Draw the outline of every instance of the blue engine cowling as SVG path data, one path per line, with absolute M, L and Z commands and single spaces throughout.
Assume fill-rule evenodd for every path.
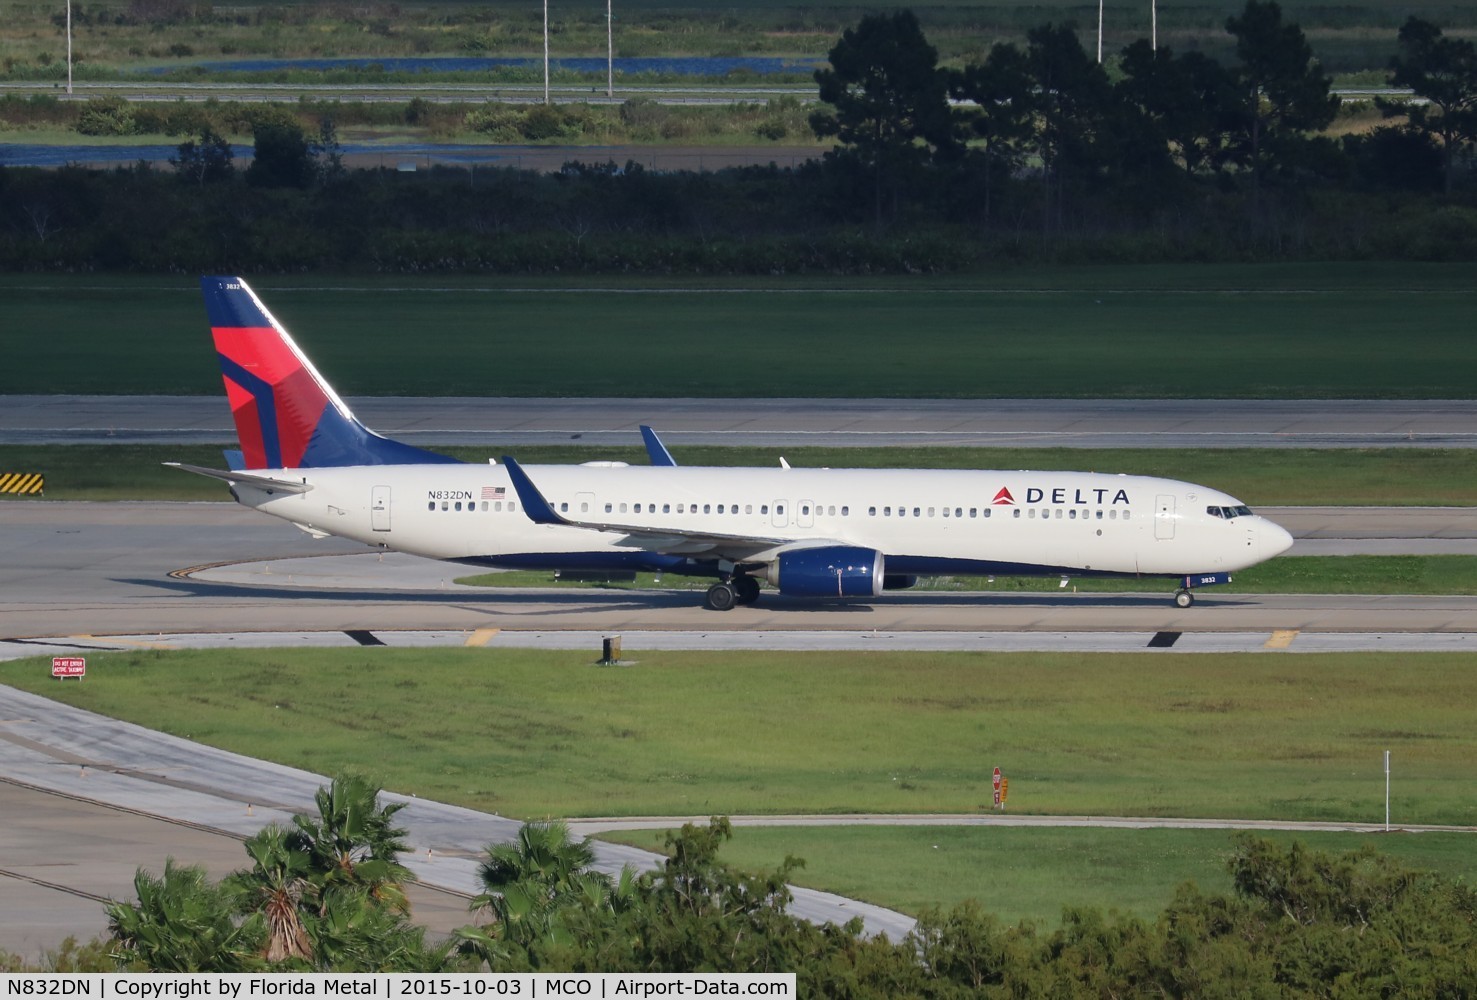
M 832 546 L 800 549 L 784 552 L 767 569 L 766 578 L 786 596 L 817 597 L 857 597 L 880 596 L 884 585 L 884 557 L 878 550 L 848 546 Z

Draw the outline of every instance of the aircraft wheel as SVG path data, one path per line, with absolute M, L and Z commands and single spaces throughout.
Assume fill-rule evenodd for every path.
M 755 603 L 758 599 L 760 594 L 760 585 L 757 579 L 748 575 L 739 575 L 734 577 L 732 584 L 737 596 L 738 603 L 747 605 Z
M 1194 603 L 1194 595 L 1190 590 L 1184 589 L 1180 589 L 1175 593 L 1174 600 L 1176 606 L 1182 609 L 1191 607 Z
M 727 611 L 732 609 L 737 602 L 737 595 L 733 586 L 727 583 L 719 582 L 710 587 L 706 595 L 706 607 L 711 610 L 720 611 Z

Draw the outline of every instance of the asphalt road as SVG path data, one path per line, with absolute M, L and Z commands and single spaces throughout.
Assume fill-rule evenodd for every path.
M 773 447 L 822 446 L 952 446 L 1113 448 L 1260 447 L 1284 448 L 1477 447 L 1477 405 L 1465 400 L 1006 400 L 541 398 L 377 397 L 347 400 L 362 421 L 379 432 L 420 445 L 639 444 L 639 424 L 653 425 L 670 445 L 721 444 Z M 0 395 L 0 444 L 215 443 L 235 440 L 229 411 L 222 397 Z

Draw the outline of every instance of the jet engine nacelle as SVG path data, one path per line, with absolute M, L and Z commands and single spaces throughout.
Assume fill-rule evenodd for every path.
M 881 552 L 873 549 L 849 546 L 833 546 L 800 549 L 784 552 L 766 568 L 766 579 L 787 596 L 814 597 L 857 597 L 878 596 L 882 593 L 884 580 L 884 558 Z

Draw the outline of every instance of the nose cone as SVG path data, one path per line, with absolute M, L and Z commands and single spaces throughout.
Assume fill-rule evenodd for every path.
M 1279 525 L 1263 517 L 1256 533 L 1258 556 L 1263 560 L 1270 559 L 1285 552 L 1292 547 L 1294 540 L 1290 533 Z

